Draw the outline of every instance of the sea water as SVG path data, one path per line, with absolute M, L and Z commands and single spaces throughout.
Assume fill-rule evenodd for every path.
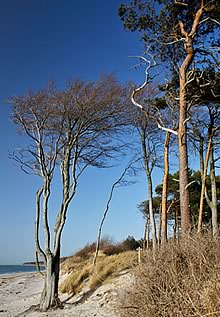
M 35 265 L 0 265 L 0 274 L 10 274 L 26 272 L 36 272 L 36 268 Z M 44 270 L 44 267 L 40 268 L 43 270 Z

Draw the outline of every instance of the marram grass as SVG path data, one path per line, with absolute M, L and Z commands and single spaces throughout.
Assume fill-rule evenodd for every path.
M 109 282 L 116 277 L 123 271 L 132 268 L 137 262 L 137 251 L 127 251 L 116 255 L 106 256 L 102 253 L 98 257 L 95 268 L 93 266 L 92 262 L 93 256 L 86 260 L 79 260 L 79 258 L 75 258 L 74 256 L 69 258 L 62 264 L 61 269 L 64 272 L 71 272 L 69 275 L 61 285 L 59 290 L 64 293 L 68 293 L 73 294 L 78 293 L 86 283 L 90 288 L 94 288 L 105 283 Z

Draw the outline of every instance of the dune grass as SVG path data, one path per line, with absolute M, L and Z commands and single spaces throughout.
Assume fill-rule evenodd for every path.
M 71 272 L 69 275 L 61 285 L 59 290 L 64 293 L 74 294 L 79 292 L 85 284 L 91 289 L 103 284 L 109 282 L 116 277 L 123 271 L 129 269 L 134 266 L 137 262 L 137 253 L 134 251 L 127 251 L 121 253 L 108 256 L 101 252 L 99 254 L 95 269 L 92 262 L 93 258 L 93 254 L 92 253 L 88 259 L 88 256 L 82 258 L 78 256 L 73 256 L 67 259 L 62 263 L 61 268 L 63 273 Z
M 130 289 L 126 289 L 120 301 L 120 309 L 121 317 L 197 317 L 220 317 L 220 241 L 212 238 L 208 233 L 207 235 L 194 235 L 183 238 L 178 242 L 173 240 L 169 241 L 165 247 L 154 253 L 150 250 L 146 252 L 141 264 L 134 269 L 135 283 L 131 285 Z

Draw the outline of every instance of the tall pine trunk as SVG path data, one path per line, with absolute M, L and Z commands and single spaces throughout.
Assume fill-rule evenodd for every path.
M 195 52 L 193 45 L 193 40 L 197 33 L 202 16 L 204 12 L 204 1 L 202 1 L 201 6 L 196 13 L 193 21 L 191 31 L 187 32 L 181 20 L 179 23 L 181 34 L 185 39 L 184 48 L 186 55 L 180 68 L 179 73 L 180 92 L 179 93 L 179 127 L 178 136 L 179 158 L 179 176 L 180 180 L 179 184 L 180 196 L 181 226 L 181 233 L 186 234 L 190 229 L 190 205 L 189 192 L 188 183 L 189 185 L 188 176 L 188 164 L 187 141 L 187 110 L 188 112 L 187 105 L 188 107 L 187 98 L 187 73 L 191 64 L 193 61 Z
M 187 81 L 186 76 L 187 71 L 193 59 L 193 49 L 188 52 L 188 53 L 180 69 L 180 89 L 179 112 L 179 125 L 178 136 L 179 158 L 179 182 L 180 200 L 181 222 L 181 233 L 187 233 L 190 228 L 190 204 L 188 184 L 189 183 L 188 172 L 188 162 L 187 139 L 187 124 L 186 126 L 187 118 L 187 98 L 186 85 Z M 193 42 L 188 40 L 191 47 Z

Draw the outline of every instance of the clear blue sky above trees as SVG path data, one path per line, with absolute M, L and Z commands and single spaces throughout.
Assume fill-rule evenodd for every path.
M 136 62 L 127 58 L 131 55 L 142 54 L 143 48 L 139 41 L 137 35 L 125 32 L 117 15 L 117 10 L 121 1 L 86 0 L 81 2 L 73 0 L 9 0 L 0 2 L 0 38 L 1 42 L 0 59 L 0 100 L 1 158 L 0 173 L 1 177 L 0 188 L 1 196 L 0 219 L 0 264 L 9 264 L 18 263 L 34 259 L 34 243 L 33 235 L 35 211 L 35 192 L 39 184 L 37 177 L 25 175 L 8 157 L 10 152 L 29 141 L 17 134 L 15 126 L 10 122 L 10 107 L 7 102 L 8 97 L 15 95 L 23 95 L 29 90 L 35 90 L 45 85 L 51 79 L 57 81 L 58 86 L 63 86 L 66 80 L 76 78 L 88 80 L 96 80 L 101 73 L 114 72 L 117 78 L 122 82 L 130 79 L 137 80 L 142 80 L 140 72 L 128 70 Z M 76 198 L 72 204 L 68 214 L 67 224 L 64 229 L 62 248 L 62 255 L 68 255 L 86 243 L 95 240 L 100 219 L 112 184 L 119 176 L 123 168 L 123 161 L 121 165 L 110 170 L 98 170 L 90 167 L 81 180 Z M 137 204 L 146 199 L 146 186 L 144 174 L 141 174 L 136 185 L 117 189 L 114 196 L 107 221 L 104 227 L 103 233 L 112 236 L 118 241 L 130 234 L 141 239 L 143 228 L 143 222 L 141 216 L 137 214 Z M 155 178 L 155 183 L 161 182 L 161 172 Z M 56 212 L 56 199 L 53 204 L 54 215 Z M 60 188 L 53 188 L 57 194 Z

